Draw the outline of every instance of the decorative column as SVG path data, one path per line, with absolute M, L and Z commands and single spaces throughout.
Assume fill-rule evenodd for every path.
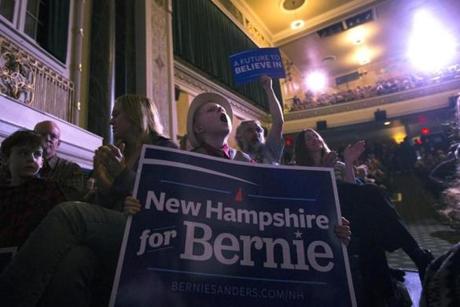
M 177 135 L 177 128 L 176 105 L 174 95 L 174 62 L 172 40 L 172 0 L 137 0 L 136 5 L 135 24 L 136 34 L 136 93 L 145 95 L 154 100 L 158 107 L 164 128 L 164 134 L 175 140 Z
M 112 143 L 112 133 L 109 125 L 109 121 L 114 100 L 114 63 L 115 41 L 115 2 L 111 0 L 98 0 L 93 2 L 92 14 L 91 43 L 91 57 L 89 87 L 88 108 L 88 130 L 101 136 L 104 138 L 105 143 Z

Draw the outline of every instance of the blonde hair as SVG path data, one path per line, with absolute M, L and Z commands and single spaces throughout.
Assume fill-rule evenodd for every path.
M 128 94 L 128 95 L 119 96 L 115 101 L 137 130 L 141 133 L 144 138 L 146 138 L 150 135 L 157 137 L 163 134 L 163 127 L 160 120 L 158 109 L 153 101 L 144 96 Z

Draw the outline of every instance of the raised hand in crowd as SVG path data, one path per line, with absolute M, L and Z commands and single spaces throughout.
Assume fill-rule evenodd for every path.
M 352 145 L 350 144 L 345 148 L 344 153 L 344 162 L 352 164 L 358 160 L 358 159 L 364 151 L 365 149 L 365 141 L 363 140 L 359 140 L 361 141 L 358 141 Z
M 330 151 L 326 153 L 325 153 L 323 157 L 322 156 L 321 166 L 324 167 L 334 167 L 336 163 L 338 160 L 338 156 L 336 151 Z
M 126 167 L 125 157 L 124 154 L 125 144 L 121 143 L 118 147 L 114 145 L 110 144 L 103 146 L 99 147 L 96 151 L 96 155 L 100 163 L 107 169 L 108 173 L 112 178 L 116 178 Z
M 345 169 L 344 172 L 344 181 L 351 183 L 355 183 L 356 179 L 355 180 L 354 164 L 365 150 L 365 142 L 364 140 L 360 140 L 353 144 L 354 145 L 349 144 L 345 149 L 343 154 L 344 154 Z
M 96 151 L 93 162 L 94 162 L 94 176 L 96 180 L 97 187 L 102 191 L 108 191 L 112 186 L 114 180 L 126 167 L 125 159 L 123 154 L 125 146 L 123 142 L 119 147 L 111 144 L 99 147 Z

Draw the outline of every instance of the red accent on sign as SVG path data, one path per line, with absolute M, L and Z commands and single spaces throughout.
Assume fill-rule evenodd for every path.
M 243 195 L 242 190 L 243 189 L 239 188 L 235 196 L 235 201 L 237 202 L 241 202 L 243 199 Z

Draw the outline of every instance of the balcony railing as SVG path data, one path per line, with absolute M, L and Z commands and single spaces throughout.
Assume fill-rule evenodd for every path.
M 73 82 L 64 77 L 12 42 L 4 36 L 0 36 L 0 93 L 17 101 L 25 104 L 58 117 L 69 122 L 74 123 L 74 98 L 73 100 L 74 87 Z
M 345 102 L 298 111 L 293 111 L 285 114 L 285 119 L 290 120 L 299 119 L 312 117 L 323 116 L 336 113 L 345 112 L 366 108 L 380 106 L 386 104 L 399 102 L 425 96 L 432 95 L 444 92 L 457 90 L 460 91 L 460 79 L 453 79 L 455 80 L 444 81 L 436 84 L 423 87 L 385 95 L 347 102 Z

